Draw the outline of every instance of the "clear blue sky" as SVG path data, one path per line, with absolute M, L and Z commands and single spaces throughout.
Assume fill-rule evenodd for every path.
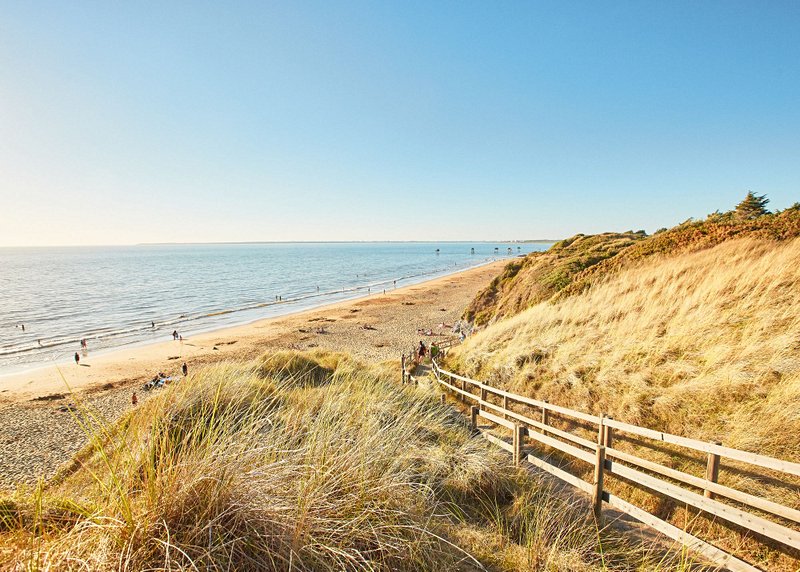
M 775 208 L 785 208 L 800 199 L 800 2 L 645 2 L 179 2 L 27 2 L 0 2 L 0 245 L 132 243 L 170 241 L 488 239 L 559 238 L 579 232 L 657 228 L 733 207 L 748 190 L 769 195 Z

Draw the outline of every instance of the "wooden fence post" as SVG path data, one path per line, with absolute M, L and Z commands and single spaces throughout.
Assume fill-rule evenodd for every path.
M 504 412 L 508 410 L 508 397 L 504 394 L 503 397 L 502 406 L 504 411 L 503 416 L 504 419 L 508 419 L 508 415 Z
M 597 446 L 594 474 L 594 485 L 592 501 L 593 507 L 593 513 L 596 520 L 600 521 L 602 514 L 602 503 L 605 457 L 605 446 L 601 445 Z
M 462 391 L 466 391 L 466 383 L 462 378 L 461 383 L 461 387 Z M 462 394 L 461 397 L 462 402 L 466 403 L 467 401 L 467 397 Z
M 514 424 L 512 439 L 513 443 L 513 458 L 515 466 L 519 466 L 522 458 L 522 451 L 524 443 L 524 432 L 525 428 L 519 424 Z
M 606 434 L 605 429 L 606 428 L 605 423 L 605 418 L 606 418 L 605 414 L 600 414 L 599 419 L 597 441 L 596 441 L 598 445 L 604 445 L 605 441 Z
M 720 459 L 719 454 L 708 453 L 707 457 L 706 480 L 716 484 L 718 479 Z M 707 489 L 704 492 L 704 496 L 710 499 L 714 499 L 714 493 Z M 721 445 L 721 442 L 715 441 L 710 442 L 716 445 Z
M 479 408 L 475 406 L 471 406 L 470 411 L 470 426 L 472 431 L 477 431 L 477 420 Z
M 403 353 L 401 359 L 401 383 L 405 385 L 406 377 L 406 357 L 405 353 Z
M 546 407 L 542 407 L 541 421 L 543 425 L 548 425 L 549 423 L 549 411 Z M 541 429 L 541 433 L 544 434 L 547 432 L 543 429 Z M 546 400 L 543 400 L 545 404 L 550 403 Z
M 484 387 L 480 387 L 480 400 L 482 401 L 486 401 L 487 397 L 487 391 Z M 483 405 L 479 403 L 480 408 L 483 409 Z

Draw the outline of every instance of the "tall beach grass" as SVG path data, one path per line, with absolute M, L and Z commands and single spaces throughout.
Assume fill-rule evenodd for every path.
M 396 385 L 397 364 L 364 366 L 341 354 L 318 351 L 313 353 L 277 352 L 250 363 L 221 364 L 201 370 L 149 400 L 111 426 L 84 410 L 78 415 L 94 438 L 53 481 L 0 500 L 0 557 L 15 570 L 541 570 L 631 570 L 673 566 L 674 562 L 625 543 L 609 531 L 599 532 L 580 501 L 556 496 L 545 484 L 514 468 L 507 456 L 469 433 L 460 415 L 427 390 Z
M 619 271 L 597 279 L 585 292 L 535 305 L 513 317 L 488 326 L 449 354 L 447 366 L 462 373 L 523 395 L 532 396 L 576 409 L 696 439 L 721 441 L 725 445 L 793 461 L 800 461 L 800 239 L 781 241 L 747 238 L 727 241 L 713 248 L 674 255 L 654 255 Z M 773 570 L 797 570 L 799 560 L 763 549 L 762 544 L 729 532 L 717 522 L 697 520 L 693 514 L 649 494 L 611 482 L 609 486 L 644 507 L 680 526 L 690 521 L 707 536 Z M 726 461 L 719 480 L 724 484 L 800 509 L 800 482 L 782 475 L 761 475 Z M 615 446 L 701 477 L 705 472 L 705 459 L 701 454 L 691 458 L 663 444 L 653 451 L 621 440 Z

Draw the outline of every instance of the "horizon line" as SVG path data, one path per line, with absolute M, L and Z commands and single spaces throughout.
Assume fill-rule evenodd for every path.
M 389 243 L 396 244 L 415 243 L 419 244 L 426 243 L 433 244 L 437 243 L 446 244 L 471 243 L 511 243 L 516 244 L 549 243 L 556 243 L 563 239 L 511 239 L 507 240 L 308 240 L 264 241 L 220 241 L 198 242 L 152 242 L 109 244 L 82 244 L 40 245 L 16 245 L 0 246 L 0 249 L 23 248 L 59 248 L 114 247 L 163 246 L 198 245 L 237 245 L 260 244 L 366 244 Z

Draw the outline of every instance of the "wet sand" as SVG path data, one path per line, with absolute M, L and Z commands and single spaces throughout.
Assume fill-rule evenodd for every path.
M 131 407 L 131 392 L 136 390 L 141 400 L 151 395 L 138 389 L 159 372 L 178 377 L 182 363 L 186 362 L 190 370 L 207 364 L 230 359 L 250 359 L 272 349 L 302 349 L 319 348 L 348 352 L 364 361 L 399 360 L 400 353 L 407 352 L 422 339 L 427 343 L 436 337 L 419 336 L 416 329 L 421 328 L 445 335 L 451 335 L 449 326 L 457 321 L 469 301 L 501 271 L 508 261 L 498 261 L 485 266 L 352 301 L 337 303 L 320 308 L 198 335 L 191 338 L 117 350 L 96 356 L 89 351 L 79 365 L 68 362 L 23 373 L 0 377 L 0 488 L 7 488 L 16 483 L 30 483 L 40 477 L 47 478 L 87 441 L 71 414 L 59 409 L 71 402 L 80 400 L 110 421 Z

